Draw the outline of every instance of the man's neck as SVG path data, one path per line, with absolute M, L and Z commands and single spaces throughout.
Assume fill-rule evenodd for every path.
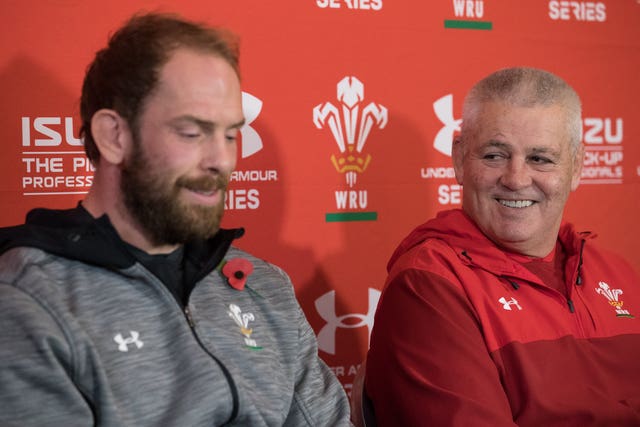
M 167 254 L 172 252 L 177 249 L 180 245 L 176 244 L 164 244 L 160 245 L 153 243 L 142 226 L 138 222 L 129 212 L 121 198 L 116 195 L 110 197 L 101 194 L 93 186 L 81 204 L 95 219 L 106 214 L 114 228 L 122 240 L 131 245 L 149 254 Z

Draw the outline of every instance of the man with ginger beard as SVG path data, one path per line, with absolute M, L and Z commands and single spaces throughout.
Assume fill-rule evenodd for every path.
M 592 233 L 579 231 L 562 217 L 569 194 L 578 188 L 583 159 L 580 100 L 574 90 L 560 78 L 543 70 L 521 67 L 497 71 L 478 82 L 465 99 L 461 132 L 454 142 L 452 156 L 457 182 L 464 186 L 462 208 L 444 211 L 415 229 L 400 244 L 388 263 L 388 278 L 377 309 L 366 366 L 365 386 L 379 426 L 472 426 L 476 427 L 531 426 L 640 426 L 640 277 L 619 257 L 598 247 Z
M 134 17 L 111 37 L 108 47 L 98 52 L 85 77 L 81 100 L 82 133 L 87 154 L 96 168 L 92 188 L 77 208 L 61 211 L 37 209 L 28 214 L 26 224 L 0 230 L 0 425 L 167 426 L 263 425 L 312 426 L 349 425 L 348 403 L 341 385 L 318 356 L 316 338 L 296 300 L 290 280 L 281 269 L 232 246 L 232 241 L 243 234 L 243 229 L 219 229 L 227 183 L 236 163 L 238 134 L 243 122 L 236 42 L 228 33 L 168 15 L 151 14 Z

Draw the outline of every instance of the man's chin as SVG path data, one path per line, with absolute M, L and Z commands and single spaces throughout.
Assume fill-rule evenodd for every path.
M 153 229 L 148 229 L 148 233 L 156 244 L 161 245 L 170 244 L 168 245 L 183 244 L 191 241 L 204 240 L 212 237 L 219 231 L 222 214 L 222 210 L 218 206 L 214 207 L 183 208 L 179 214 L 174 215 L 168 214 L 170 218 L 165 218 L 164 226 L 159 224 Z

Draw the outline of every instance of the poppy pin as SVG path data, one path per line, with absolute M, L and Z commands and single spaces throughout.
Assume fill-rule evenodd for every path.
M 227 279 L 229 285 L 235 289 L 241 291 L 244 289 L 248 277 L 253 271 L 253 266 L 251 262 L 244 258 L 232 258 L 234 259 L 227 260 L 222 267 L 222 273 Z

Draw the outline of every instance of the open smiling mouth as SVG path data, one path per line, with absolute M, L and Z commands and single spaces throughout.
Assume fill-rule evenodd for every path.
M 506 207 L 513 208 L 525 208 L 533 205 L 535 202 L 531 200 L 511 200 L 497 199 L 498 202 L 502 205 Z

